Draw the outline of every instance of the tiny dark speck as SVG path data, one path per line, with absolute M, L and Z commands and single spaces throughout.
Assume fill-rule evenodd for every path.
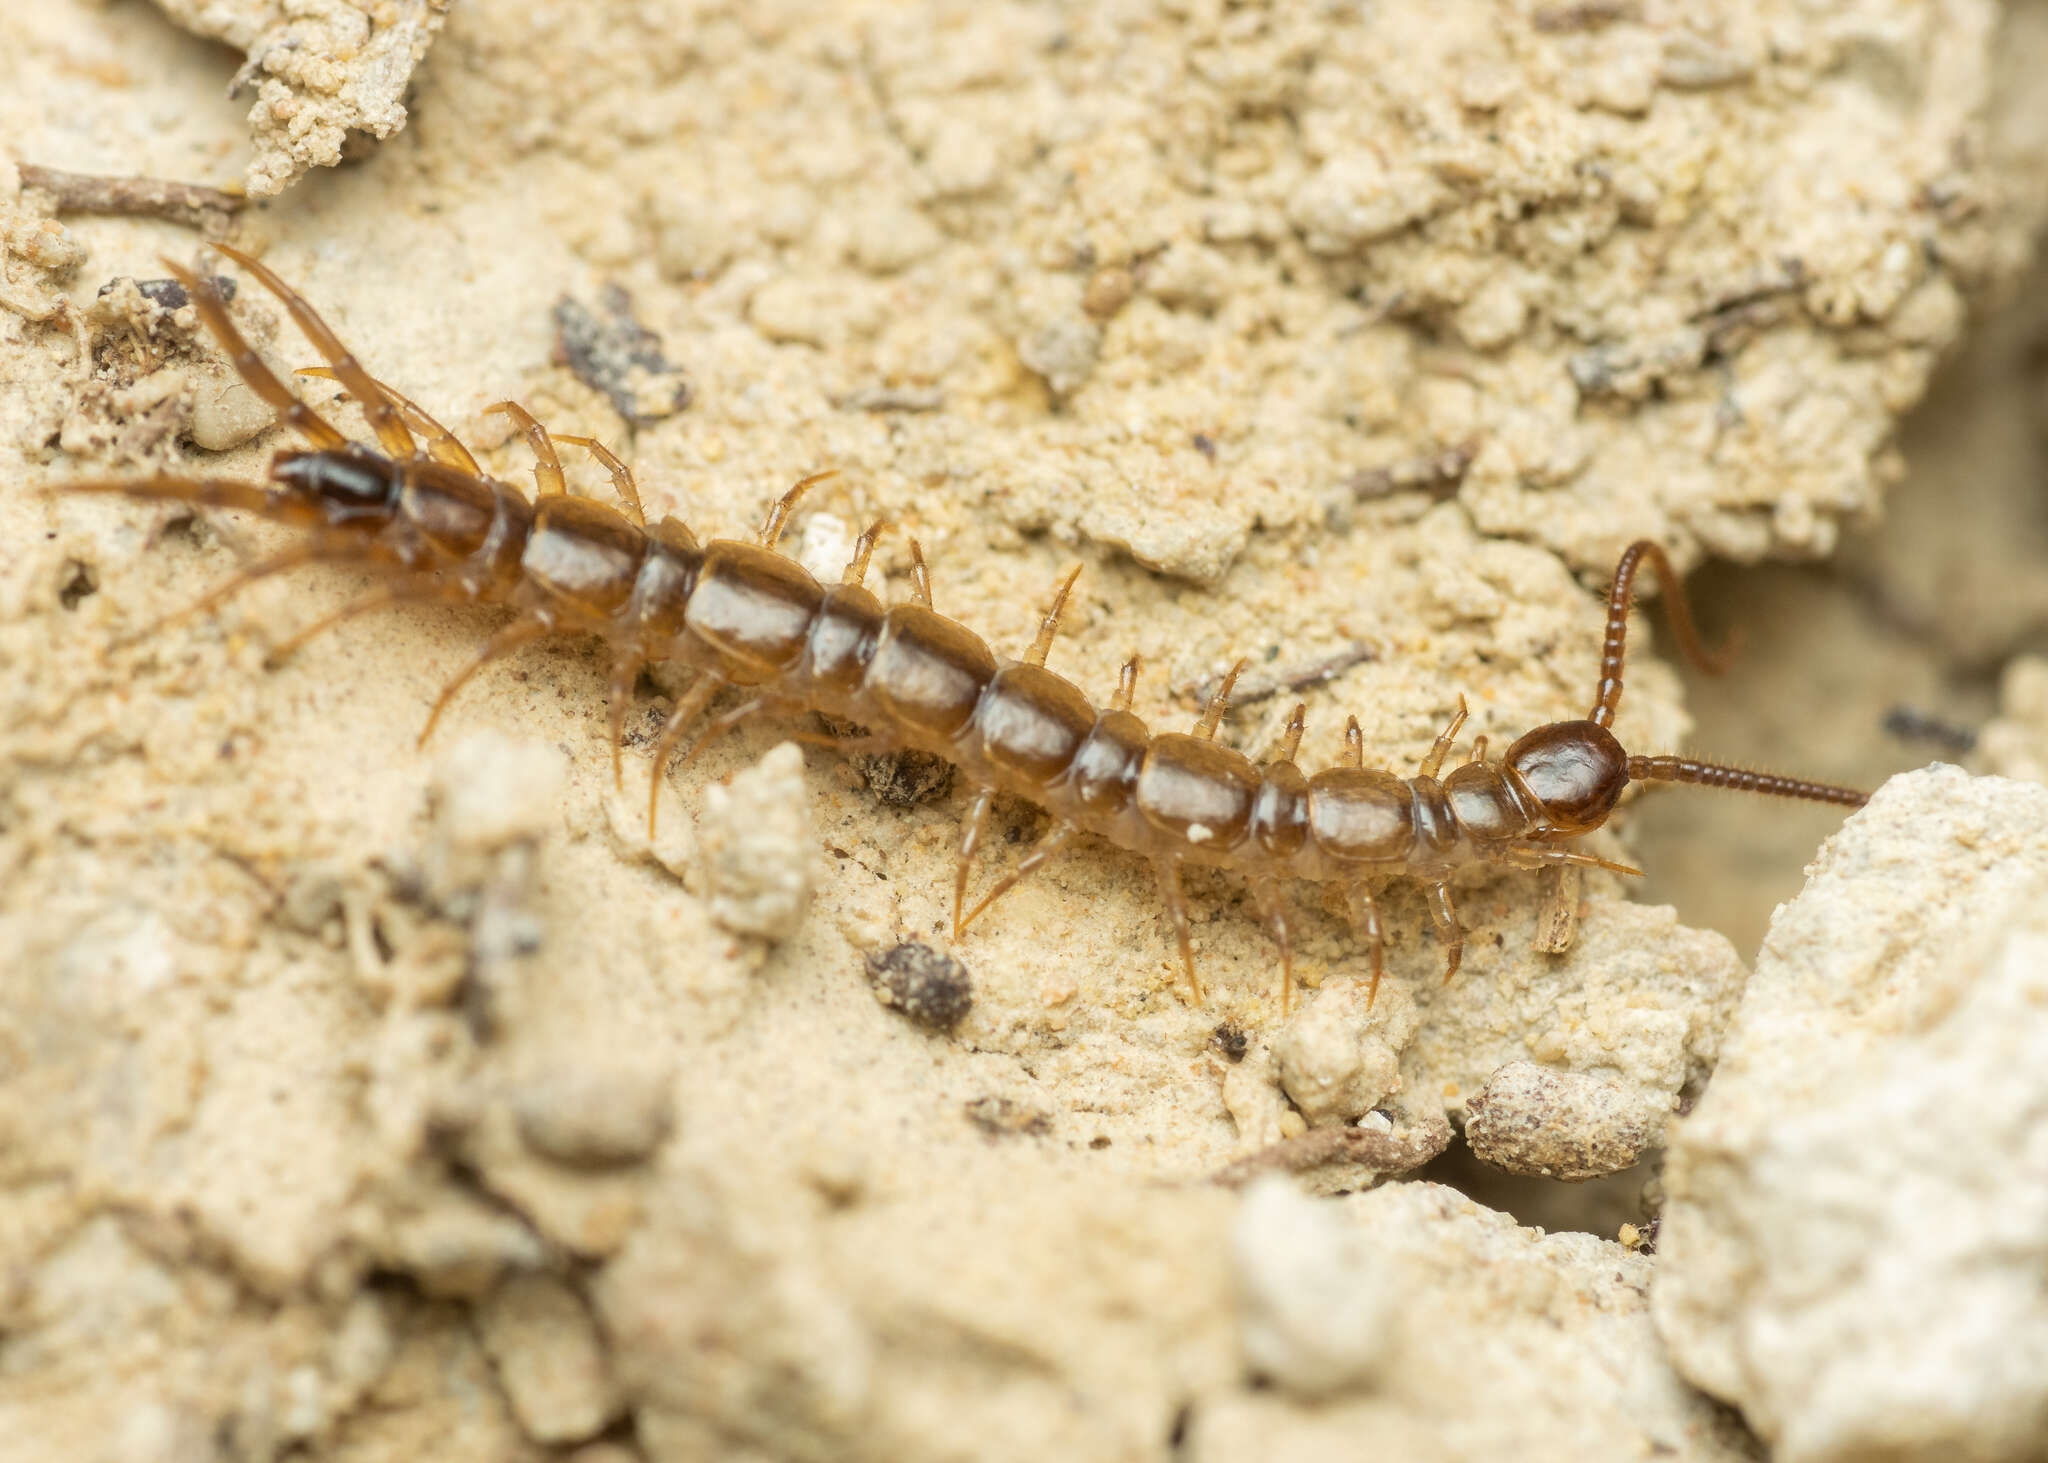
M 1207 459 L 1213 462 L 1216 456 L 1216 444 L 1212 438 L 1202 433 L 1194 433 L 1191 440 L 1192 446 Z
M 1098 1135 L 1090 1140 L 1089 1144 L 1090 1150 L 1100 1150 L 1109 1148 L 1112 1144 L 1112 1140 L 1106 1136 Z
M 1212 1043 L 1232 1063 L 1241 1062 L 1248 1050 L 1248 1035 L 1243 1029 L 1232 1023 L 1226 1022 L 1217 1026 L 1212 1036 Z

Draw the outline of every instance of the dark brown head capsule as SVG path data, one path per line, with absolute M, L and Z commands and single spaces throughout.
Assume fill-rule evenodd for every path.
M 1611 732 L 1589 720 L 1549 723 L 1524 735 L 1509 747 L 1502 764 L 1534 801 L 1543 823 L 1542 832 L 1560 835 L 1578 834 L 1601 826 L 1629 782 L 1628 755 Z

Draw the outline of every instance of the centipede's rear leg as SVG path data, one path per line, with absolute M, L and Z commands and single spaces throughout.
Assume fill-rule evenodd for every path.
M 278 421 L 302 434 L 316 449 L 329 450 L 346 446 L 348 439 L 295 395 L 268 367 L 235 325 L 212 279 L 203 279 L 168 259 L 163 265 L 185 289 L 202 321 L 224 348 L 236 373 L 276 412 Z
M 312 306 L 262 262 L 232 247 L 217 243 L 212 246 L 240 265 L 282 302 L 303 333 L 328 362 L 338 378 L 356 398 L 379 443 L 388 455 L 399 458 L 411 457 L 418 449 L 394 404 Z
M 481 466 L 463 443 L 447 428 L 417 403 L 387 383 L 372 378 L 375 386 L 390 401 L 408 428 L 426 440 L 426 453 L 433 459 L 472 476 L 483 476 Z M 299 367 L 294 374 L 339 382 L 341 378 L 331 366 Z
M 1033 848 L 1014 870 L 1002 877 L 958 923 L 959 932 L 969 928 L 977 918 L 1004 895 L 1050 861 L 1071 841 L 1078 829 L 1072 824 L 1061 823 L 1055 825 Z

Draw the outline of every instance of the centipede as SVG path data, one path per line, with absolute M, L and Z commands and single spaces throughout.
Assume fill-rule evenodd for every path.
M 953 762 L 969 787 L 951 900 L 955 940 L 1004 895 L 1086 834 L 1146 859 L 1154 869 L 1192 1001 L 1203 1004 L 1181 871 L 1194 864 L 1240 875 L 1279 953 L 1281 1010 L 1293 1004 L 1295 914 L 1285 891 L 1293 883 L 1335 886 L 1369 961 L 1371 1002 L 1385 974 L 1385 933 L 1374 890 L 1396 877 L 1420 884 L 1451 981 L 1465 950 L 1450 880 L 1468 866 L 1596 869 L 1633 877 L 1642 871 L 1576 846 L 1604 824 L 1631 783 L 1682 783 L 1856 807 L 1867 797 L 1854 789 L 1681 756 L 1631 754 L 1614 735 L 1638 570 L 1653 566 L 1680 652 L 1704 670 L 1720 668 L 1697 632 L 1666 550 L 1644 539 L 1621 553 L 1606 600 L 1605 634 L 1591 708 L 1583 718 L 1538 725 L 1492 758 L 1482 736 L 1459 766 L 1443 768 L 1467 715 L 1463 700 L 1412 776 L 1366 767 L 1359 719 L 1349 718 L 1340 762 L 1309 774 L 1297 763 L 1307 705 L 1296 704 L 1273 754 L 1258 762 L 1216 739 L 1244 660 L 1224 675 L 1189 732 L 1153 731 L 1133 712 L 1141 663 L 1128 660 L 1105 707 L 1046 665 L 1079 569 L 1065 576 L 1021 659 L 998 656 L 978 633 L 935 610 L 923 549 L 911 539 L 911 599 L 887 606 L 863 584 L 885 521 L 860 533 L 840 582 L 825 584 L 777 546 L 801 498 L 832 471 L 810 475 L 777 498 L 754 540 L 699 539 L 672 515 L 649 524 L 632 469 L 597 439 L 552 433 L 515 401 L 494 404 L 524 436 L 535 461 L 533 497 L 487 473 L 458 438 L 409 397 L 372 377 L 310 304 L 264 263 L 223 243 L 211 245 L 273 294 L 326 363 L 299 373 L 334 380 L 356 403 L 376 445 L 350 439 L 274 373 L 239 330 L 214 279 L 165 261 L 238 375 L 305 445 L 276 452 L 262 480 L 168 474 L 73 481 L 63 489 L 239 510 L 303 531 L 283 549 L 248 566 L 172 618 L 210 612 L 249 584 L 313 564 L 341 564 L 372 572 L 378 584 L 273 648 L 273 663 L 345 620 L 399 604 L 475 604 L 511 614 L 439 691 L 418 738 L 423 746 L 459 690 L 487 666 L 546 636 L 593 636 L 609 651 L 608 712 L 613 780 L 623 786 L 622 732 L 641 672 L 663 662 L 690 674 L 654 741 L 647 813 L 651 838 L 667 769 L 753 716 L 823 714 L 862 728 L 834 744 L 863 751 L 915 749 Z M 1050 816 L 1045 836 L 971 905 L 967 898 L 993 803 L 1000 794 L 1028 801 Z M 580 447 L 611 477 L 620 508 L 570 492 L 556 444 Z M 742 699 L 712 713 L 728 689 Z

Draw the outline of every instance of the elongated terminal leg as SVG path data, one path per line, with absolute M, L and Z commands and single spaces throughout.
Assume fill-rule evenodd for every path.
M 984 831 L 995 793 L 992 787 L 977 788 L 965 823 L 957 862 L 953 906 L 953 934 L 957 941 L 963 930 L 962 908 L 975 854 Z
M 1457 973 L 1461 965 L 1464 946 L 1463 932 L 1451 900 L 1448 886 L 1441 881 L 1425 885 L 1433 923 L 1440 941 L 1445 945 L 1447 952 L 1447 965 L 1443 981 L 1447 985 Z
M 483 476 L 482 470 L 476 459 L 454 434 L 418 404 L 389 384 L 373 378 L 375 386 L 388 399 L 408 428 L 426 440 L 426 452 L 435 460 L 472 476 Z M 340 376 L 331 366 L 299 367 L 295 375 L 340 381 Z
M 1174 926 L 1180 952 L 1194 1003 L 1199 1006 L 1205 1002 L 1205 996 L 1195 968 L 1188 909 L 1179 874 L 1180 858 L 1168 857 L 1155 860 L 1161 894 L 1165 901 Z
M 1384 974 L 1384 944 L 1383 929 L 1376 903 L 1369 887 L 1360 881 L 1344 886 L 1347 909 L 1354 929 L 1367 945 L 1370 953 L 1371 973 L 1368 1000 L 1368 1010 L 1373 1006 Z
M 431 735 L 443 711 L 458 691 L 475 675 L 489 664 L 550 633 L 556 628 L 550 620 L 534 617 L 517 619 L 499 630 L 443 688 L 438 696 L 420 733 L 417 745 L 423 747 Z
M 1458 708 L 1450 723 L 1435 741 L 1430 752 L 1423 759 L 1419 770 L 1421 777 L 1435 779 L 1454 743 L 1456 734 L 1468 717 L 1465 697 L 1461 694 L 1458 699 Z
M 724 678 L 706 671 L 693 684 L 672 710 L 659 735 L 654 754 L 648 804 L 648 837 L 653 840 L 657 824 L 659 792 L 669 759 L 676 745 L 692 721 L 703 712 L 728 683 Z
M 417 448 L 389 398 L 310 304 L 261 261 L 219 242 L 212 246 L 257 278 L 284 305 L 307 338 L 326 359 L 338 377 L 356 399 L 385 453 L 400 458 L 412 456 Z
M 295 395 L 269 368 L 234 324 L 211 277 L 203 279 L 166 258 L 163 265 L 184 287 L 203 322 L 225 349 L 237 374 L 276 412 L 279 421 L 302 434 L 316 449 L 329 450 L 347 446 L 348 439 Z
M 1004 895 L 1046 864 L 1068 844 L 1078 830 L 1074 825 L 1062 823 L 1054 826 L 1033 848 L 1014 870 L 1000 879 L 960 922 L 955 935 L 971 926 L 978 917 Z
M 1281 1007 L 1283 1016 L 1292 1010 L 1294 985 L 1292 965 L 1292 934 L 1291 921 L 1284 896 L 1275 878 L 1256 878 L 1251 881 L 1250 887 L 1257 907 L 1279 949 L 1282 964 Z

